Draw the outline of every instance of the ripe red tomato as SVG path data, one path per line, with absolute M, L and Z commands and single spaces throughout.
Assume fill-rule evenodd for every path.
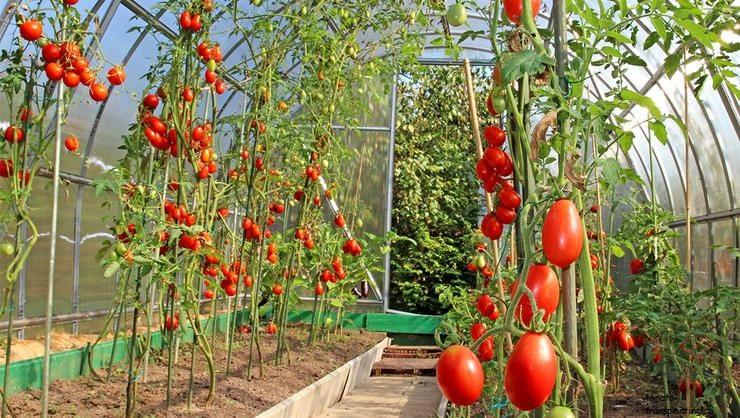
M 206 70 L 204 75 L 204 79 L 208 84 L 212 84 L 215 83 L 218 77 L 216 73 L 215 72 L 210 70 Z
M 643 273 L 644 271 L 645 265 L 643 261 L 639 259 L 632 259 L 630 263 L 630 270 L 633 275 L 637 275 Z
M 444 396 L 451 402 L 459 406 L 464 406 L 474 404 L 480 397 L 483 389 L 484 379 L 483 369 L 479 361 L 471 350 L 461 345 L 452 345 L 444 350 L 437 363 L 436 368 L 437 382 L 440 389 Z
M 104 85 L 100 83 L 92 83 L 89 90 L 90 96 L 95 102 L 100 102 L 106 99 L 108 95 L 108 88 Z
M 520 206 L 521 202 L 521 198 L 519 194 L 515 190 L 507 188 L 503 188 L 498 192 L 499 203 L 503 206 L 507 208 L 512 210 L 516 209 Z
M 500 204 L 495 211 L 495 216 L 498 221 L 503 224 L 511 224 L 515 222 L 517 218 L 517 215 L 515 211 L 508 208 Z
M 189 87 L 185 87 L 182 91 L 181 97 L 187 102 L 192 102 L 194 99 L 194 94 L 191 88 Z
M 95 81 L 96 77 L 94 73 L 89 70 L 85 70 L 79 73 L 80 81 L 83 85 L 88 86 L 89 86 Z
M 346 224 L 345 220 L 342 214 L 340 213 L 338 213 L 335 217 L 334 221 L 335 225 L 336 226 L 340 228 L 344 228 Z
M 183 11 L 180 16 L 179 20 L 180 24 L 183 29 L 190 29 L 192 24 L 192 16 L 190 12 L 188 11 Z
M 480 322 L 476 322 L 471 326 L 470 331 L 471 337 L 473 341 L 475 341 L 479 339 L 485 332 L 486 330 L 486 325 Z
M 619 346 L 622 351 L 630 351 L 635 346 L 634 341 L 631 334 L 626 331 L 622 331 L 617 334 L 616 340 Z
M 514 170 L 513 162 L 511 158 L 508 153 L 504 152 L 503 151 L 504 158 L 504 162 L 502 166 L 497 167 L 498 173 L 500 176 L 504 177 L 508 176 L 512 174 Z
M 582 251 L 584 238 L 583 235 L 583 226 L 578 211 L 573 203 L 569 200 L 565 199 L 560 199 L 549 210 L 545 218 L 542 230 L 542 245 L 545 256 L 550 262 L 559 267 L 565 268 L 577 259 Z
M 215 293 L 211 290 L 210 289 L 206 289 L 203 293 L 204 298 L 211 300 L 215 297 Z
M 502 129 L 497 126 L 493 125 L 485 128 L 484 132 L 484 136 L 489 145 L 495 147 L 501 147 L 504 143 L 506 139 L 506 132 Z
M 520 19 L 523 11 L 523 0 L 503 0 L 504 11 L 511 22 L 517 25 L 521 24 L 520 23 Z M 538 15 L 541 3 L 541 0 L 530 0 L 532 13 L 534 19 Z
M 22 38 L 28 41 L 35 41 L 41 38 L 43 29 L 43 25 L 40 21 L 31 19 L 32 20 L 27 20 L 20 25 L 20 34 Z
M 220 80 L 217 80 L 214 86 L 216 93 L 220 95 L 224 93 L 226 90 L 226 85 L 224 81 L 219 79 Z
M 510 402 L 522 411 L 528 411 L 536 408 L 544 404 L 550 396 L 558 373 L 557 358 L 552 344 L 547 335 L 533 332 L 526 332 L 515 345 L 509 357 L 505 372 L 505 390 Z
M 277 296 L 281 295 L 283 293 L 283 289 L 281 285 L 276 283 L 272 287 L 272 293 Z
M 484 294 L 479 296 L 476 302 L 476 308 L 481 315 L 486 316 L 490 315 L 493 311 L 495 309 L 495 305 L 493 300 L 488 294 Z
M 70 136 L 65 139 L 64 145 L 65 144 L 66 149 L 71 152 L 75 152 L 78 150 L 79 146 L 79 141 L 77 137 L 75 136 Z
M 483 157 L 489 165 L 493 168 L 497 169 L 497 170 L 505 164 L 505 159 L 504 152 L 497 147 L 489 146 L 484 152 Z
M 494 343 L 493 338 L 494 337 L 490 336 L 482 342 L 478 349 L 478 358 L 481 362 L 485 362 L 489 361 L 493 359 L 494 353 L 493 351 L 494 347 Z
M 168 315 L 167 315 L 164 326 L 165 330 L 170 331 L 170 332 L 176 330 L 179 326 L 179 317 L 177 316 L 172 317 Z
M 61 49 L 55 44 L 50 42 L 43 46 L 42 51 L 42 56 L 44 61 L 48 62 L 52 62 L 56 61 L 62 57 Z
M 120 66 L 114 66 L 108 70 L 107 74 L 107 78 L 109 82 L 113 85 L 119 85 L 123 84 L 126 78 L 126 74 L 124 69 Z
M 227 296 L 232 297 L 236 295 L 237 291 L 236 285 L 234 284 L 228 284 L 224 289 L 225 292 Z
M 493 103 L 493 99 L 492 94 L 489 94 L 487 98 L 486 105 L 488 111 L 490 115 L 495 116 L 498 114 L 495 109 Z
M 71 71 L 67 71 L 64 73 L 63 80 L 64 84 L 68 87 L 73 88 L 77 87 L 80 83 L 80 76 L 75 72 Z
M 560 286 L 556 275 L 551 268 L 543 264 L 534 264 L 530 266 L 526 284 L 534 296 L 536 305 L 538 310 L 544 310 L 543 320 L 547 322 L 557 308 L 559 302 Z M 515 317 L 520 320 L 526 325 L 530 324 L 533 314 L 531 303 L 527 294 L 524 294 L 517 307 L 515 313 Z M 518 278 L 510 287 L 510 293 L 513 295 L 519 284 Z
M 144 97 L 143 101 L 143 105 L 148 109 L 153 110 L 157 108 L 159 104 L 159 98 L 157 95 L 153 94 L 148 94 Z
M 483 219 L 481 225 L 481 231 L 483 235 L 492 240 L 496 240 L 500 238 L 503 232 L 503 225 L 496 217 L 493 213 L 488 213 Z
M 324 294 L 324 287 L 321 281 L 317 281 L 315 285 L 314 291 L 315 295 L 320 296 Z
M 23 141 L 24 137 L 24 132 L 21 128 L 11 125 L 6 128 L 4 135 L 4 139 L 9 143 L 14 143 Z
M 597 204 L 593 204 L 589 209 L 591 213 L 597 213 L 599 208 Z
M 5 178 L 9 177 L 13 172 L 13 161 L 10 159 L 4 159 L 0 160 L 0 177 Z
M 493 311 L 488 315 L 488 318 L 492 321 L 496 321 L 499 317 L 500 316 L 500 312 L 497 307 L 494 303 L 493 307 Z
M 45 72 L 48 78 L 53 81 L 61 80 L 65 73 L 62 66 L 55 62 L 51 62 L 45 65 Z
M 277 331 L 277 326 L 272 322 L 270 322 L 266 327 L 266 332 L 271 335 L 276 333 Z
M 494 168 L 490 166 L 490 164 L 483 158 L 476 163 L 476 174 L 479 179 L 484 182 L 491 179 L 496 173 Z

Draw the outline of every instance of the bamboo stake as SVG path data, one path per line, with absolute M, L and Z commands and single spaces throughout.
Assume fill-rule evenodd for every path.
M 481 138 L 480 127 L 478 117 L 475 93 L 469 59 L 465 59 L 463 63 L 463 68 L 465 77 L 469 103 L 469 109 L 471 124 L 473 132 L 473 137 L 475 141 L 477 149 L 477 155 L 479 159 L 483 157 L 483 148 Z M 497 280 L 497 288 L 499 300 L 499 308 L 503 316 L 506 312 L 506 306 L 501 302 L 504 298 L 504 292 L 502 280 Z M 498 243 L 495 241 L 491 241 L 493 249 L 493 255 L 496 262 L 496 269 L 495 274 L 498 273 Z M 490 193 L 485 192 L 486 206 L 489 213 L 493 211 L 493 200 Z M 513 347 L 510 333 L 506 333 L 506 341 L 507 351 L 511 351 Z

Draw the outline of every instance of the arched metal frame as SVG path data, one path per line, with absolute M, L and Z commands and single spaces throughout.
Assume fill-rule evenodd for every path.
M 707 224 L 708 242 L 710 246 L 712 282 L 716 285 L 714 274 L 715 251 L 711 247 L 716 241 L 713 234 L 714 226 L 729 221 L 733 229 L 733 243 L 721 242 L 740 248 L 740 233 L 738 223 L 740 197 L 735 194 L 739 177 L 732 169 L 727 156 L 740 151 L 740 108 L 736 97 L 723 85 L 716 92 L 724 114 L 710 114 L 702 99 L 698 101 L 690 96 L 691 107 L 700 111 L 691 114 L 693 129 L 690 133 L 692 142 L 690 157 L 697 173 L 685 173 L 682 160 L 683 138 L 671 137 L 663 150 L 656 149 L 656 180 L 666 192 L 667 199 L 661 199 L 659 203 L 674 211 L 679 211 L 683 206 L 687 181 L 698 175 L 700 190 L 694 189 L 694 194 L 702 199 L 707 213 L 692 213 L 694 224 Z M 157 37 L 173 38 L 176 34 L 164 13 L 153 14 L 148 7 L 155 2 L 147 0 L 89 0 L 89 20 L 107 5 L 98 24 L 98 39 L 102 39 L 116 20 L 117 14 L 130 13 L 152 25 L 153 31 L 142 31 L 133 41 L 124 56 L 124 64 L 140 53 L 142 44 Z M 74 214 L 72 285 L 72 314 L 80 313 L 80 272 L 82 261 L 81 243 L 87 238 L 83 233 L 84 216 L 83 203 L 85 192 L 89 192 L 91 182 L 89 164 L 84 162 L 77 173 L 64 169 L 61 178 L 76 188 Z M 646 95 L 659 95 L 670 105 L 670 113 L 682 117 L 680 97 L 668 90 L 669 83 L 684 83 L 679 71 L 672 81 L 666 80 L 663 64 L 651 69 L 650 64 L 644 70 L 650 78 L 641 85 L 627 78 L 630 88 Z M 392 209 L 393 161 L 395 138 L 395 95 L 391 94 L 389 119 L 386 126 L 365 126 L 357 128 L 359 132 L 385 132 L 389 134 L 388 167 L 386 189 L 386 206 L 383 214 L 386 230 L 390 230 L 390 214 Z M 95 144 L 100 135 L 101 123 L 112 118 L 126 119 L 105 111 L 110 97 L 95 112 L 84 151 L 83 162 L 95 157 Z M 490 65 L 494 57 L 484 40 L 468 40 L 462 43 L 463 55 L 470 58 L 474 65 Z M 443 49 L 428 42 L 419 63 L 427 65 L 458 65 L 458 61 L 445 57 Z M 0 47 L 5 46 L 15 32 L 11 15 L 4 12 L 14 1 L 6 0 L 0 22 Z M 602 88 L 608 90 L 612 83 L 603 74 L 591 74 L 592 78 L 587 88 L 594 97 L 605 98 Z M 28 278 L 25 269 L 19 278 L 18 313 L 21 324 L 26 311 L 27 285 Z M 647 181 L 648 167 L 641 154 L 634 150 L 624 156 L 629 164 Z M 727 189 L 728 210 L 715 211 L 708 190 Z M 383 281 L 382 296 L 376 303 L 383 303 L 386 310 L 390 283 L 390 255 L 385 260 L 386 274 Z M 230 76 L 227 80 L 234 87 L 222 105 L 222 113 L 240 96 L 238 80 Z M 223 42 L 225 49 L 225 61 L 231 60 L 238 54 L 243 41 L 238 39 L 233 42 Z M 705 164 L 720 160 L 721 177 L 705 178 Z M 549 25 L 548 7 L 552 1 L 545 0 L 537 23 Z M 638 126 L 635 143 L 644 148 L 647 134 L 644 126 Z M 468 21 L 474 26 L 485 20 L 481 17 L 472 13 Z M 650 27 L 645 22 L 637 21 L 642 34 L 650 33 Z M 730 131 L 719 129 L 719 121 L 724 118 L 729 121 Z M 733 284 L 737 285 L 740 266 L 735 259 Z M 694 132 L 697 126 L 707 126 L 711 132 Z M 631 108 L 624 111 L 624 117 L 641 110 Z M 38 173 L 42 177 L 51 178 L 51 174 L 47 169 Z M 680 193 L 671 185 L 678 181 L 682 187 Z M 649 194 L 648 186 L 643 185 L 643 197 Z M 391 82 L 391 91 L 395 93 L 396 79 Z M 241 1 L 243 8 L 253 7 L 246 1 Z M 679 221 L 673 224 L 678 228 L 686 223 Z M 84 0 L 77 6 L 81 11 L 85 5 Z M 708 147 L 713 156 L 703 155 Z M 73 331 L 78 332 L 78 323 L 74 322 Z M 452 36 L 460 36 L 463 31 L 455 31 Z M 717 187 L 707 181 L 722 183 Z M 677 217 L 684 217 L 683 212 L 676 212 Z M 702 144 L 702 150 L 697 149 L 697 144 Z

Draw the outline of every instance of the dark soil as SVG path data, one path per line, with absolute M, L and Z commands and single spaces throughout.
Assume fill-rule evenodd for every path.
M 138 383 L 137 416 L 197 417 L 243 417 L 257 415 L 314 382 L 348 361 L 366 351 L 384 338 L 385 334 L 360 331 L 345 331 L 343 336 L 334 336 L 330 342 L 321 342 L 313 346 L 306 346 L 307 332 L 306 327 L 291 327 L 287 336 L 291 352 L 291 364 L 275 366 L 273 362 L 276 345 L 276 336 L 261 335 L 261 348 L 265 362 L 264 373 L 261 377 L 259 367 L 253 365 L 253 378 L 250 382 L 245 378 L 248 358 L 248 336 L 239 336 L 233 347 L 231 375 L 226 376 L 226 349 L 222 340 L 218 342 L 214 355 L 217 373 L 216 391 L 212 405 L 204 406 L 208 390 L 208 375 L 204 358 L 198 350 L 196 356 L 195 388 L 191 409 L 187 410 L 187 398 L 191 345 L 181 345 L 172 388 L 172 406 L 167 410 L 166 400 L 167 352 L 155 353 L 150 364 L 147 382 Z M 110 382 L 99 382 L 89 375 L 75 380 L 53 382 L 50 388 L 50 416 L 98 417 L 123 416 L 125 405 L 126 372 L 122 365 L 114 369 Z M 41 391 L 35 390 L 12 395 L 10 405 L 17 416 L 39 416 Z M 105 371 L 101 369 L 100 374 L 105 378 Z

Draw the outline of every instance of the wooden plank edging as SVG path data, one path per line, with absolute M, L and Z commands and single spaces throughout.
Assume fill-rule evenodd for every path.
M 369 377 L 374 363 L 382 357 L 384 348 L 390 345 L 390 337 L 385 339 L 364 353 L 346 363 L 317 381 L 267 410 L 257 416 L 259 418 L 311 418 L 321 413 L 338 402 L 360 383 Z

